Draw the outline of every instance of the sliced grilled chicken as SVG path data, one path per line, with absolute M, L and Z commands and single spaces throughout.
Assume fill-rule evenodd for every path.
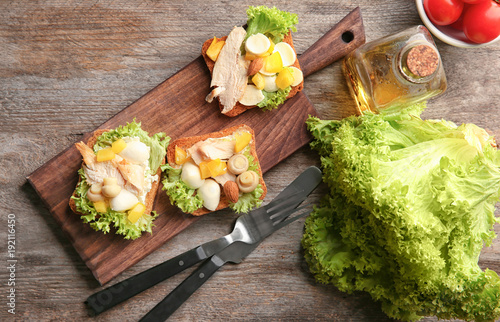
M 207 97 L 208 102 L 219 96 L 219 100 L 223 107 L 222 113 L 225 114 L 232 110 L 243 94 L 247 85 L 247 75 L 248 63 L 241 55 L 240 49 L 247 32 L 241 27 L 235 27 L 228 36 L 224 45 L 215 63 L 212 75 L 211 87 L 215 87 Z

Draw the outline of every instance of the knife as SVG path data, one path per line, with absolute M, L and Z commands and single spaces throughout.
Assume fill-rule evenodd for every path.
M 148 322 L 164 321 L 169 317 L 200 287 L 221 267 L 228 262 L 238 264 L 253 251 L 267 236 L 253 244 L 241 242 L 235 242 L 214 255 L 206 261 L 187 278 L 180 284 L 139 321 Z M 299 210 L 307 209 L 308 211 L 302 213 L 290 219 L 285 220 L 275 225 L 273 232 L 298 219 L 303 217 L 311 212 L 311 207 L 305 206 L 300 208 L 289 211 L 288 215 Z
M 203 260 L 208 258 L 220 251 L 234 242 L 227 235 L 218 239 L 205 243 L 160 264 L 89 296 L 85 302 L 90 309 L 91 315 L 97 315 L 155 285 Z M 317 186 L 321 182 L 322 174 L 319 168 L 311 166 L 303 172 L 268 204 L 252 211 L 253 212 L 272 211 L 281 204 L 283 200 L 290 199 L 287 203 L 288 208 L 293 209 L 303 202 L 307 197 Z
M 201 286 L 221 267 L 228 262 L 239 263 L 255 249 L 261 243 L 250 244 L 239 242 L 235 242 L 207 260 L 180 284 L 139 321 L 144 322 L 150 322 L 165 321 L 172 314 Z

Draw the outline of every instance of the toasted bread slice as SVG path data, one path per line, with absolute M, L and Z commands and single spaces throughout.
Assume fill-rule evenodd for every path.
M 156 174 L 158 175 L 159 180 L 152 182 L 152 186 L 150 191 L 146 194 L 145 201 L 145 206 L 146 208 L 145 213 L 151 213 L 156 195 L 158 189 L 161 176 L 161 168 L 159 167 Z M 99 136 L 108 131 L 111 131 L 108 129 L 102 129 L 94 131 L 92 137 L 91 136 L 87 142 L 87 145 L 92 148 L 95 144 Z M 77 210 L 75 202 L 73 198 L 70 198 L 69 205 L 73 212 L 78 215 L 82 216 L 87 214 L 82 213 Z M 76 196 L 76 189 L 72 196 Z M 162 164 L 165 164 L 165 157 L 162 162 Z M 80 183 L 81 179 L 80 177 L 78 183 Z
M 203 45 L 201 53 L 210 72 L 212 74 L 214 68 L 215 62 L 209 58 L 206 53 L 214 39 L 213 38 L 206 40 Z M 238 115 L 244 112 L 249 109 L 257 107 L 256 105 L 252 106 L 246 106 L 238 102 L 237 103 L 232 110 L 225 114 L 226 116 L 233 117 Z M 287 98 L 288 99 L 294 96 L 303 89 L 303 80 L 299 85 L 293 86 Z M 289 33 L 284 37 L 283 41 L 289 44 L 295 52 L 291 31 Z M 292 66 L 300 69 L 299 59 L 297 58 Z M 221 38 L 217 38 L 216 37 L 217 41 L 222 40 L 226 40 L 228 36 L 225 36 Z M 219 103 L 219 107 L 222 112 L 223 108 L 218 98 L 217 97 L 217 102 Z
M 204 135 L 180 138 L 170 143 L 167 149 L 167 159 L 169 164 L 174 167 L 175 165 L 175 147 L 178 146 L 183 149 L 186 150 L 198 142 L 211 138 L 221 138 L 230 135 L 239 129 L 243 129 L 251 133 L 252 137 L 250 144 L 250 153 L 254 159 L 254 161 L 259 165 L 257 171 L 259 178 L 259 182 L 263 188 L 263 193 L 260 199 L 263 200 L 267 192 L 267 188 L 263 179 L 263 175 L 261 170 L 259 161 L 256 150 L 254 131 L 248 126 L 243 124 L 231 127 L 218 132 L 209 133 Z M 221 195 L 219 204 L 215 211 L 229 207 L 229 198 L 224 194 L 223 189 L 221 189 Z M 192 215 L 197 216 L 203 215 L 212 212 L 203 207 L 192 213 Z

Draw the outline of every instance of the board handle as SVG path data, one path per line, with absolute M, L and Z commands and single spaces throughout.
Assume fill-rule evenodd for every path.
M 365 43 L 365 36 L 363 23 L 360 8 L 358 7 L 353 10 L 301 55 L 299 57 L 299 61 L 304 78 L 340 59 L 356 48 Z

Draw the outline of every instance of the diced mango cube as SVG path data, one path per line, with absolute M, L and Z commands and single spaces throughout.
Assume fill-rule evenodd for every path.
M 216 61 L 221 50 L 225 43 L 225 41 L 221 40 L 217 40 L 217 39 L 215 36 L 211 44 L 207 50 L 206 53 L 209 58 L 214 61 Z
M 208 166 L 208 163 L 211 161 L 201 161 L 199 165 L 201 179 L 205 179 L 210 177 L 211 175 L 210 170 Z
M 289 68 L 286 68 L 281 71 L 278 74 L 276 78 L 276 84 L 280 89 L 284 89 L 288 87 L 293 83 L 294 79 L 293 75 Z
M 273 52 L 275 47 L 275 45 L 271 38 L 270 37 L 268 38 L 270 42 L 270 46 L 267 52 L 270 56 Z
M 175 162 L 177 165 L 181 165 L 187 162 L 187 161 L 191 158 L 187 156 L 187 152 L 182 148 L 176 145 L 175 148 Z
M 256 73 L 251 79 L 253 83 L 256 87 L 256 88 L 260 90 L 264 89 L 265 85 L 265 80 L 263 76 L 259 73 Z
M 210 169 L 212 176 L 213 177 L 217 177 L 217 176 L 225 174 L 227 171 L 227 165 L 225 161 L 220 161 L 220 159 L 216 159 L 220 162 L 216 162 L 216 164 L 212 167 Z
M 105 201 L 103 200 L 99 201 L 93 202 L 94 207 L 98 213 L 106 213 L 107 211 L 107 205 Z
M 255 59 L 259 57 L 258 56 L 250 53 L 248 52 L 246 52 L 245 57 L 244 56 L 245 60 L 249 60 L 250 61 Z
M 122 139 L 118 139 L 112 143 L 112 147 L 111 148 L 114 153 L 117 154 L 124 150 L 127 145 L 125 141 Z
M 246 52 L 244 58 L 245 60 L 249 60 L 249 61 L 253 60 L 257 58 L 263 58 L 267 57 L 272 53 L 268 52 L 264 53 L 265 54 L 257 55 L 253 54 L 248 52 Z
M 97 152 L 97 161 L 100 162 L 109 161 L 115 158 L 115 152 L 113 152 L 112 148 L 104 148 L 106 149 L 102 149 Z
M 139 202 L 130 210 L 129 210 L 127 218 L 131 223 L 135 224 L 138 220 L 144 213 L 146 209 L 145 205 L 143 203 Z
M 280 72 L 283 68 L 283 64 L 282 59 L 280 53 L 277 51 L 265 58 L 264 65 L 264 71 L 265 71 L 269 73 L 276 73 Z
M 243 150 L 250 142 L 252 138 L 252 137 L 251 133 L 247 132 L 243 132 L 235 135 L 236 140 L 235 145 L 235 149 L 234 147 L 235 153 L 237 153 Z
M 226 162 L 220 160 L 220 159 L 216 159 L 214 160 L 210 160 L 202 161 L 199 165 L 200 170 L 201 174 L 201 178 L 204 179 L 211 177 L 215 177 L 223 174 L 227 172 L 227 167 Z

